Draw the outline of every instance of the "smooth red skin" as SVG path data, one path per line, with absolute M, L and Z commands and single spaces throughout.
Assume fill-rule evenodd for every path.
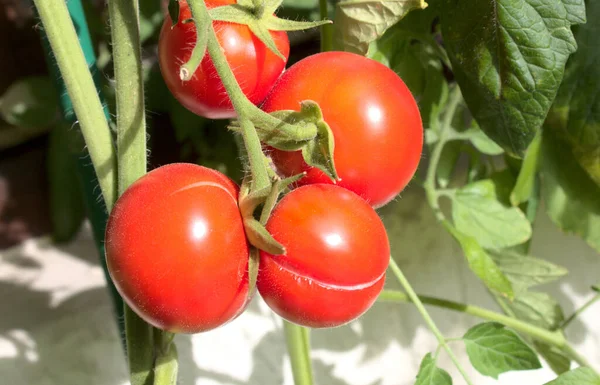
M 334 158 L 336 169 L 341 180 L 338 184 L 358 194 L 376 208 L 389 202 L 406 186 L 416 171 L 421 156 L 423 141 L 423 127 L 418 107 L 410 91 L 397 74 L 378 62 L 355 54 L 343 52 L 327 52 L 310 56 L 293 65 L 282 75 L 263 104 L 262 109 L 268 112 L 280 110 L 299 110 L 301 100 L 315 100 L 321 107 L 325 121 L 329 124 L 335 139 Z M 292 152 L 273 150 L 271 155 L 276 166 L 283 175 L 290 176 L 307 170 L 308 175 L 299 181 L 299 185 L 333 182 L 322 172 L 305 164 L 300 151 Z
M 186 82 L 181 81 L 179 75 L 181 65 L 188 61 L 196 41 L 196 32 L 194 23 L 178 23 L 172 28 L 171 18 L 166 16 L 159 39 L 159 63 L 164 80 L 171 92 L 179 102 L 195 114 L 212 119 L 234 118 L 236 115 L 230 100 L 207 52 L 192 79 Z M 250 30 L 246 25 L 215 21 L 213 25 L 219 42 L 237 81 L 246 97 L 255 104 L 262 102 L 285 67 L 289 54 L 289 41 L 286 31 L 270 31 L 271 35 L 277 47 L 286 59 L 285 62 L 268 49 Z M 235 0 L 205 0 L 207 7 L 211 8 L 235 3 Z M 180 6 L 180 21 L 192 18 L 187 4 L 184 0 Z
M 220 172 L 196 165 L 179 163 L 167 165 L 154 170 L 139 179 L 119 198 L 111 212 L 106 231 L 106 254 L 109 272 L 121 296 L 143 319 L 156 327 L 174 332 L 195 333 L 213 329 L 233 319 L 245 309 L 248 295 L 248 267 L 249 249 L 237 203 L 238 187 Z M 204 237 L 193 237 L 194 224 L 205 222 L 207 231 Z
M 316 328 L 340 326 L 357 318 L 370 308 L 383 288 L 386 268 L 389 262 L 390 250 L 386 230 L 376 212 L 361 198 L 346 189 L 333 185 L 315 184 L 297 188 L 284 197 L 274 210 L 266 226 L 267 230 L 286 248 L 286 255 L 275 256 L 261 250 L 260 267 L 257 283 L 258 290 L 265 301 L 277 314 L 291 322 L 308 327 Z M 337 242 L 330 243 L 338 234 Z

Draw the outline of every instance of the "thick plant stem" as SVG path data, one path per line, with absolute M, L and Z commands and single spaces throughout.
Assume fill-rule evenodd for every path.
M 108 211 L 117 198 L 116 154 L 107 120 L 79 42 L 65 2 L 57 0 L 35 0 L 34 2 L 61 72 L 66 88 L 70 97 L 97 176 Z
M 390 268 L 406 292 L 409 299 L 414 304 L 431 331 L 435 336 L 442 347 L 447 353 L 450 358 L 463 377 L 467 385 L 473 385 L 469 377 L 456 356 L 447 343 L 443 335 L 425 308 L 418 295 L 414 291 L 412 287 L 400 269 L 392 258 L 390 258 Z
M 293 374 L 295 385 L 312 385 L 313 383 L 311 359 L 310 358 L 309 329 L 284 321 L 284 328 Z
M 333 49 L 333 24 L 325 24 L 320 27 L 320 46 L 321 52 L 332 51 Z M 324 20 L 328 18 L 328 0 L 319 0 L 320 19 Z
M 566 345 L 566 341 L 562 334 L 544 329 L 506 315 L 489 310 L 480 307 L 442 299 L 433 297 L 418 295 L 419 300 L 426 305 L 430 305 L 452 310 L 475 316 L 487 320 L 499 322 L 517 331 L 525 334 L 538 340 L 557 347 L 561 348 Z M 378 300 L 382 301 L 405 302 L 413 302 L 405 292 L 386 290 L 379 296 Z
M 146 130 L 140 37 L 139 32 L 138 0 L 108 0 L 113 51 L 116 92 L 118 172 L 118 194 L 122 194 L 132 183 L 145 174 L 147 169 Z M 125 326 L 131 385 L 161 384 L 162 379 L 177 376 L 177 366 L 164 361 L 160 354 L 163 350 L 155 346 L 161 343 L 161 339 L 154 336 L 161 333 L 141 319 L 132 309 L 125 305 Z M 155 361 L 161 362 L 161 377 L 155 377 Z M 165 360 L 176 360 L 176 355 L 171 355 Z M 170 370 L 176 370 L 172 373 L 163 373 Z
M 133 182 L 146 173 L 146 136 L 143 79 L 142 75 L 141 48 L 139 32 L 138 0 L 109 0 L 108 5 L 110 20 L 114 65 L 116 96 L 117 138 L 118 162 L 118 190 L 120 196 Z

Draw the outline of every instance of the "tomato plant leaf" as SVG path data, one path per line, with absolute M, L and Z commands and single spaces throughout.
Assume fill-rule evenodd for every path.
M 466 1 L 444 0 L 441 13 L 442 31 L 454 73 L 468 106 L 484 132 L 512 155 L 522 157 L 527 147 L 541 126 L 555 97 L 562 78 L 567 57 L 576 50 L 577 45 L 570 29 L 571 25 L 585 22 L 585 9 L 583 0 L 498 0 Z
M 483 282 L 489 288 L 509 298 L 513 298 L 514 294 L 511 282 L 508 279 L 502 272 L 498 266 L 491 257 L 477 242 L 474 238 L 459 231 L 450 225 L 447 228 L 456 240 L 460 243 L 470 268 Z
M 535 325 L 549 330 L 558 327 L 564 320 L 564 314 L 558 302 L 548 294 L 543 292 L 529 291 L 520 294 L 511 302 L 505 301 L 519 319 L 526 321 Z
M 45 127 L 51 126 L 59 118 L 58 107 L 58 100 L 54 86 L 48 77 L 44 76 L 32 76 L 20 79 L 11 84 L 5 92 L 0 98 L 0 117 L 8 123 L 15 126 L 28 128 Z
M 584 367 L 580 367 L 562 374 L 556 379 L 545 384 L 546 385 L 600 385 L 600 378 L 592 369 Z
M 384 34 L 386 30 L 400 20 L 410 11 L 414 9 L 422 9 L 428 6 L 424 0 L 345 0 L 338 3 L 336 7 L 335 26 L 335 43 L 339 49 L 364 55 L 368 50 L 370 43 Z
M 452 199 L 452 215 L 456 228 L 460 231 L 475 238 L 485 248 L 499 249 L 520 244 L 528 240 L 531 236 L 532 230 L 529 222 L 522 211 L 518 208 L 505 206 L 499 202 L 496 195 L 494 182 L 488 178 L 467 185 L 457 190 Z
M 568 149 L 568 144 L 554 136 L 550 130 L 544 130 L 542 142 L 542 154 L 540 166 L 541 194 L 547 214 L 555 224 L 565 232 L 577 234 L 593 248 L 600 251 L 600 193 L 600 188 L 582 168 Z
M 437 367 L 436 364 L 436 360 L 432 357 L 431 353 L 427 353 L 424 357 L 420 365 L 419 371 L 417 375 L 415 385 L 452 385 L 452 379 L 448 373 L 444 370 Z
M 501 147 L 482 131 L 476 121 L 472 120 L 471 124 L 471 128 L 463 134 L 469 136 L 469 140 L 477 150 L 484 154 L 491 155 L 499 155 L 505 152 L 502 147 Z
M 564 268 L 547 261 L 529 256 L 522 255 L 518 253 L 507 250 L 490 250 L 489 253 L 501 270 L 511 282 L 516 293 L 522 292 L 530 287 L 546 283 L 551 282 L 567 274 L 569 272 Z
M 468 330 L 463 339 L 465 343 L 467 354 L 471 363 L 476 370 L 482 374 L 497 379 L 498 375 L 509 371 L 528 370 L 542 368 L 537 356 L 533 350 L 513 331 L 505 328 L 501 323 L 489 322 L 477 325 Z
M 538 166 L 538 162 L 540 154 L 541 138 L 541 131 L 536 134 L 536 135 L 526 151 L 516 183 L 510 195 L 510 201 L 513 206 L 517 206 L 521 203 L 528 201 L 533 194 Z
M 570 369 L 571 363 L 570 358 L 565 355 L 561 350 L 553 346 L 549 345 L 535 341 L 534 340 L 533 344 L 535 348 L 538 352 L 548 364 L 555 373 L 559 375 L 566 372 Z
M 575 35 L 579 48 L 569 59 L 565 71 L 565 76 L 548 119 L 549 127 L 557 130 L 570 144 L 576 158 L 596 183 L 600 186 L 600 98 L 597 93 L 600 88 L 600 36 L 600 3 L 596 1 L 587 1 L 586 9 L 588 22 L 577 28 Z

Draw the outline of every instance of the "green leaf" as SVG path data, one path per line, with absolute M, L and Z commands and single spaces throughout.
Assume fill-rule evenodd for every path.
M 415 385 L 452 385 L 452 379 L 448 373 L 444 370 L 437 367 L 436 364 L 436 360 L 432 357 L 431 353 L 427 353 L 424 357 L 421 363 L 416 379 Z
M 501 323 L 489 322 L 477 325 L 467 331 L 463 338 L 466 346 L 467 354 L 474 368 L 482 374 L 497 379 L 498 375 L 509 371 L 528 370 L 541 368 L 541 365 L 534 351 L 513 331 L 505 328 Z
M 285 56 L 281 53 L 276 45 L 270 32 L 265 25 L 263 25 L 258 22 L 254 23 L 249 23 L 248 26 L 254 35 L 271 51 L 276 54 L 279 58 L 285 62 L 286 60 Z
M 501 270 L 511 282 L 516 293 L 522 292 L 530 287 L 546 283 L 551 282 L 569 273 L 565 268 L 551 263 L 547 261 L 529 256 L 525 256 L 517 253 L 506 250 L 490 250 L 489 252 L 492 257 Z
M 535 348 L 538 352 L 544 359 L 555 373 L 559 375 L 569 370 L 571 365 L 571 360 L 559 349 L 553 346 L 552 346 L 535 341 L 533 343 Z
M 580 367 L 565 373 L 561 375 L 556 379 L 545 384 L 546 385 L 600 385 L 600 378 L 591 368 Z
M 51 126 L 59 118 L 58 109 L 58 98 L 53 84 L 47 76 L 32 76 L 26 78 L 20 79 L 11 84 L 5 92 L 0 98 L 0 117 L 10 124 L 21 127 L 31 128 Z
M 512 302 L 506 303 L 519 319 L 526 321 L 540 327 L 551 330 L 557 328 L 564 320 L 564 314 L 558 302 L 548 294 L 543 292 L 529 291 L 518 295 Z
M 542 141 L 542 155 L 540 167 L 541 183 L 541 194 L 547 214 L 555 224 L 565 232 L 577 234 L 592 247 L 600 252 L 600 198 L 600 189 L 578 163 L 568 149 L 568 144 L 554 137 L 551 131 L 545 129 Z
M 535 182 L 538 166 L 538 162 L 540 154 L 541 140 L 542 135 L 540 130 L 536 135 L 530 144 L 526 152 L 517 180 L 516 184 L 510 196 L 511 205 L 516 206 L 529 200 L 534 191 Z
M 335 42 L 339 49 L 364 55 L 368 50 L 370 43 L 383 35 L 387 29 L 403 18 L 408 12 L 414 9 L 422 9 L 428 6 L 424 0 L 346 0 L 337 3 L 335 21 Z
M 517 245 L 526 241 L 531 237 L 532 230 L 529 222 L 521 210 L 513 207 L 507 207 L 498 201 L 495 190 L 495 186 L 493 180 L 488 179 L 465 185 L 453 195 L 452 214 L 455 225 L 458 230 L 473 237 L 485 248 L 498 249 Z
M 494 156 L 495 155 L 499 155 L 504 152 L 503 148 L 497 144 L 479 128 L 477 123 L 474 119 L 471 124 L 471 128 L 463 134 L 469 134 L 469 139 L 476 149 L 485 154 Z
M 272 236 L 259 221 L 251 217 L 247 217 L 243 219 L 247 237 L 249 242 L 258 249 L 263 250 L 272 255 L 282 255 L 286 253 L 285 247 L 275 240 Z
M 600 3 L 596 1 L 587 1 L 586 9 L 588 22 L 576 29 L 575 36 L 579 49 L 570 57 L 565 70 L 565 75 L 548 120 L 550 127 L 556 129 L 561 135 L 567 139 L 577 160 L 599 186 L 600 184 L 600 99 L 597 94 L 600 87 L 600 38 Z
M 471 111 L 484 132 L 511 155 L 522 157 L 526 149 L 541 126 L 555 97 L 563 75 L 565 64 L 569 56 L 577 47 L 574 37 L 570 29 L 570 25 L 585 22 L 585 8 L 582 0 L 492 0 L 470 1 L 443 0 L 442 15 L 442 31 L 455 76 Z
M 483 282 L 489 288 L 509 298 L 514 298 L 514 293 L 511 283 L 491 257 L 477 242 L 474 238 L 460 232 L 450 225 L 447 228 L 456 240 L 460 243 L 470 268 Z

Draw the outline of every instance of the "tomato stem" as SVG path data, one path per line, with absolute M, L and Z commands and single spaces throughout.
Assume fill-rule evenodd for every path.
M 320 44 L 321 52 L 332 51 L 333 49 L 333 24 L 325 24 L 320 26 Z M 319 0 L 320 19 L 324 20 L 328 18 L 328 0 Z
M 468 385 L 472 385 L 473 384 L 462 365 L 452 350 L 448 345 L 443 335 L 425 308 L 419 297 L 415 292 L 410 284 L 394 260 L 390 256 L 390 268 L 406 292 L 408 298 L 413 303 L 432 332 L 436 337 L 439 343 L 444 349 Z
M 75 28 L 72 22 L 65 1 L 34 0 L 34 2 L 59 68 L 72 103 L 97 176 L 103 197 L 109 211 L 117 196 L 117 171 L 116 154 L 107 120 L 99 97 L 77 36 Z
M 139 32 L 139 12 L 137 0 L 122 1 L 116 0 L 109 0 L 108 3 L 113 51 L 116 95 L 117 145 L 118 171 L 118 194 L 122 194 L 133 183 L 147 172 L 146 127 L 144 103 L 144 88 L 141 57 L 141 44 Z M 174 347 L 169 351 L 170 355 L 166 355 L 162 346 L 165 332 L 154 328 L 141 319 L 129 306 L 125 305 L 125 324 L 128 358 L 132 385 L 144 385 L 152 381 L 157 385 L 170 385 L 165 379 L 177 377 L 177 354 L 172 354 Z M 161 370 L 156 372 L 155 363 L 161 362 Z M 160 377 L 155 377 L 155 373 L 161 373 Z
M 251 191 L 255 191 L 270 186 L 271 182 L 265 165 L 263 161 L 263 155 L 262 148 L 259 137 L 252 121 L 252 113 L 254 109 L 259 109 L 247 99 L 236 80 L 234 75 L 228 64 L 224 54 L 216 36 L 210 15 L 204 1 L 198 0 L 188 1 L 188 3 L 196 25 L 209 25 L 208 32 L 207 49 L 222 82 L 237 114 L 240 124 L 242 135 L 248 156 L 252 176 Z
M 295 385 L 312 385 L 313 383 L 312 368 L 310 354 L 309 329 L 294 324 L 284 320 L 284 328 L 293 374 Z

